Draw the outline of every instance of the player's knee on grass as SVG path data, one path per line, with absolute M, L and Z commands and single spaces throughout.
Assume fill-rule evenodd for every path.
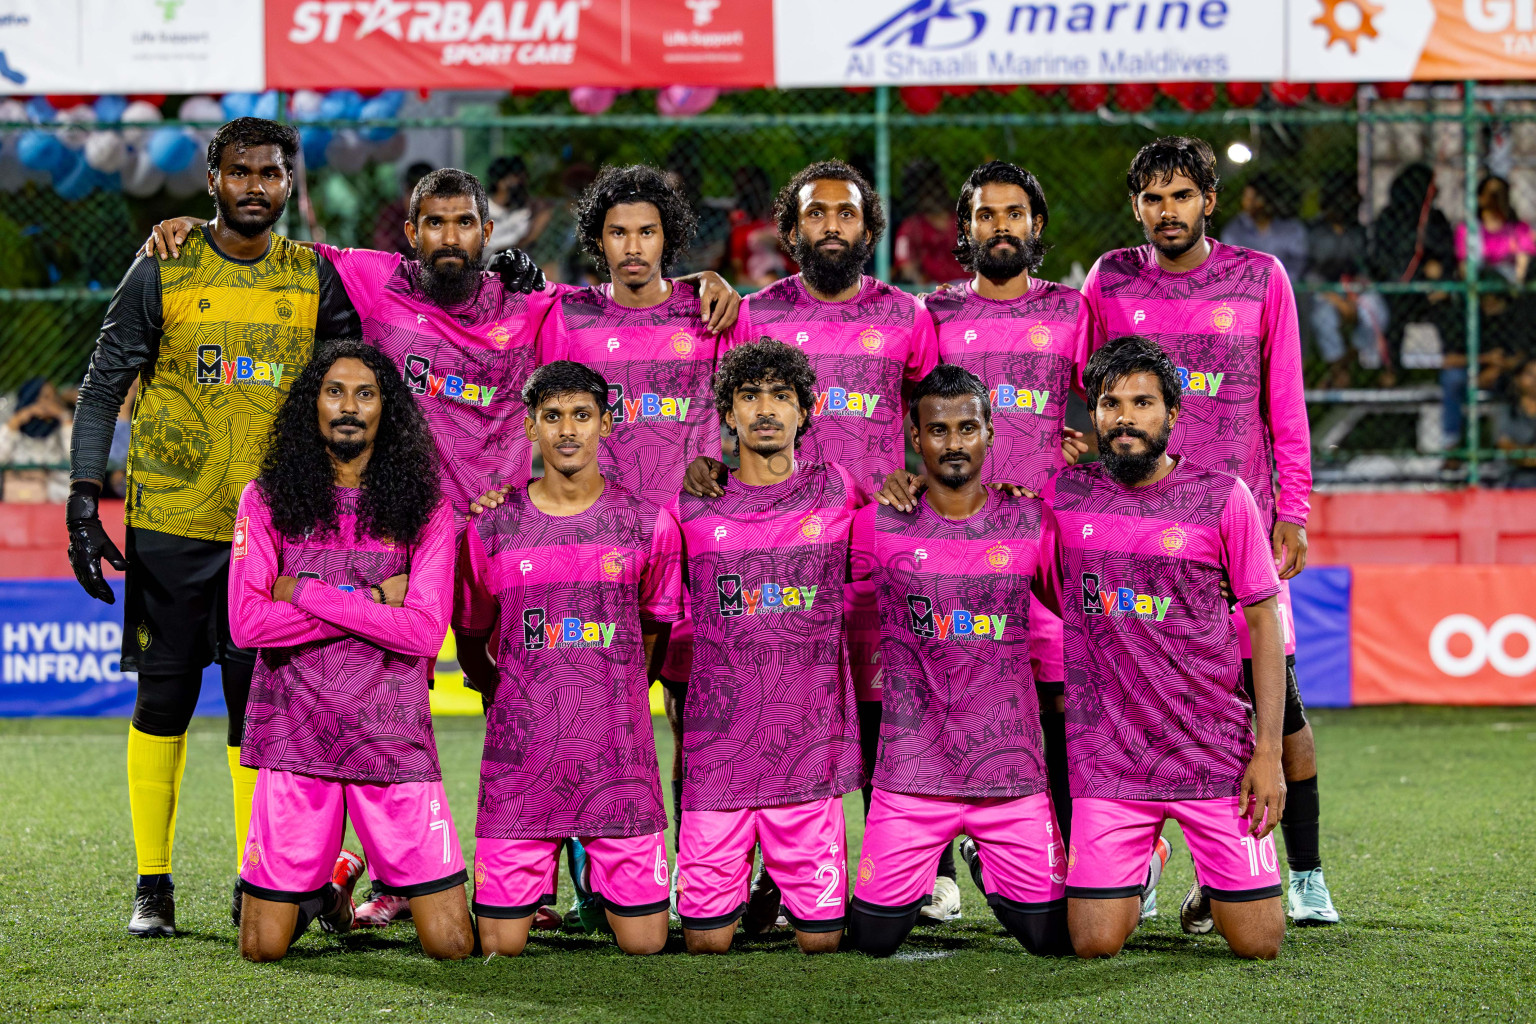
M 735 930 L 735 923 L 721 928 L 704 930 L 684 929 L 685 946 L 690 954 L 723 954 L 730 950 Z
M 1133 897 L 1105 899 L 1070 898 L 1067 905 L 1069 934 L 1074 951 L 1080 958 L 1112 957 L 1120 952 L 1126 940 L 1134 931 L 1139 921 L 1139 898 Z
M 1044 908 L 1024 910 L 1015 905 L 998 902 L 992 904 L 993 913 L 1008 932 L 1012 935 L 1033 955 L 1058 957 L 1072 956 L 1075 951 L 1068 927 L 1067 909 L 1064 902 Z
M 242 896 L 242 907 L 239 936 L 240 956 L 254 963 L 272 962 L 282 959 L 323 907 L 323 897 L 313 897 L 298 903 L 292 903 L 259 899 L 247 893 Z
M 851 948 L 874 957 L 889 957 L 900 947 L 915 926 L 922 905 L 920 900 L 918 905 L 910 908 L 878 908 L 851 902 L 848 912 L 848 940 Z
M 810 932 L 796 929 L 795 934 L 797 944 L 801 952 L 808 955 L 837 952 L 840 947 L 843 931 L 839 928 L 834 931 L 824 931 Z
M 607 919 L 614 932 L 617 945 L 624 953 L 632 955 L 649 955 L 660 953 L 665 947 L 668 929 L 668 915 L 666 911 L 635 917 L 626 917 L 608 910 Z
M 448 890 L 409 899 L 411 913 L 424 954 L 439 960 L 459 960 L 469 956 L 473 950 L 474 936 L 463 884 Z
M 482 955 L 520 956 L 526 946 L 535 915 L 531 914 L 522 918 L 511 919 L 480 917 L 476 918 Z
M 1233 954 L 1239 958 L 1270 960 L 1277 958 L 1285 933 L 1285 916 L 1280 896 L 1244 902 L 1210 901 L 1214 927 L 1226 940 Z

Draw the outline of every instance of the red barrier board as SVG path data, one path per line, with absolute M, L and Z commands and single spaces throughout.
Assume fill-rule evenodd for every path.
M 735 0 L 372 0 L 362 3 L 336 3 L 325 0 L 268 0 L 266 7 L 267 84 L 269 88 L 411 88 L 456 89 L 608 87 L 633 88 L 696 85 L 751 88 L 773 84 L 773 5 Z
M 1352 573 L 1352 626 L 1353 704 L 1411 703 L 1508 705 L 1536 703 L 1536 566 L 1424 566 L 1356 565 Z

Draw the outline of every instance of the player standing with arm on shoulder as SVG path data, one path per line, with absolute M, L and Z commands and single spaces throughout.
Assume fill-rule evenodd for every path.
M 918 382 L 911 399 L 911 440 L 921 454 L 930 485 L 912 513 L 874 504 L 859 510 L 853 528 L 853 574 L 876 581 L 882 622 L 883 710 L 880 751 L 849 919 L 849 940 L 854 947 L 877 957 L 893 954 L 914 925 L 944 850 L 963 831 L 977 848 L 991 886 L 986 897 L 999 921 L 1032 953 L 1070 956 L 1065 897 L 1066 855 L 1053 813 L 1029 653 L 1038 607 L 1029 597 L 1039 578 L 1041 507 L 1039 499 L 1015 497 L 983 485 L 993 437 L 989 390 L 974 374 L 946 363 Z
M 526 431 L 543 456 L 546 474 L 471 521 L 465 534 L 457 616 L 465 670 L 490 699 L 479 795 L 474 904 L 484 953 L 521 954 L 539 906 L 553 900 L 558 853 L 565 836 L 580 836 L 589 875 L 578 883 L 596 896 L 623 951 L 637 955 L 661 952 L 667 937 L 669 880 L 664 835 L 666 826 L 647 694 L 653 646 L 682 612 L 682 545 L 675 518 L 600 473 L 599 446 L 612 429 L 606 380 L 578 362 L 556 361 L 539 368 L 525 385 Z M 483 639 L 496 631 L 494 673 Z
M 1045 486 L 1047 568 L 1064 622 L 1069 759 L 1075 813 L 1067 880 L 1069 928 L 1079 957 L 1114 956 L 1138 925 L 1141 898 L 1160 872 L 1145 875 L 1148 853 L 1164 846 L 1159 832 L 1169 818 L 1180 822 L 1217 929 L 1239 957 L 1273 959 L 1286 930 L 1272 829 L 1281 821 L 1286 797 L 1279 742 L 1285 680 L 1277 600 L 1280 585 L 1268 548 L 1268 531 L 1243 481 L 1168 453 L 1170 435 L 1181 417 L 1180 376 L 1155 342 L 1131 336 L 1110 342 L 1089 360 L 1084 383 L 1099 442 L 1100 462 L 1064 469 Z M 1242 662 L 1224 584 L 1238 604 L 1253 638 L 1254 699 L 1242 690 Z
M 227 759 L 232 779 L 237 864 L 244 848 L 256 773 L 241 766 L 240 744 L 255 657 L 231 640 L 227 596 L 231 536 L 241 491 L 256 474 L 274 415 L 318 340 L 357 335 L 357 320 L 338 277 L 310 250 L 272 232 L 291 193 L 299 136 L 294 128 L 258 118 L 239 118 L 218 128 L 207 148 L 208 190 L 217 210 L 215 218 L 188 238 L 183 258 L 173 265 L 142 256 L 129 269 L 109 306 L 81 389 L 72 438 L 71 492 L 66 511 L 71 566 L 87 593 L 110 604 L 115 599 L 99 568 L 102 559 L 127 572 L 122 668 L 138 671 L 138 691 L 128 739 L 127 776 L 139 877 L 129 932 L 138 936 L 168 936 L 176 933 L 172 853 L 181 779 L 186 759 L 186 734 L 207 664 L 219 662 L 228 714 Z M 118 411 L 135 378 L 140 385 L 133 407 L 127 478 L 125 556 L 107 537 L 96 509 Z
M 440 496 L 428 428 L 389 358 L 359 339 L 323 346 L 299 378 L 278 415 L 260 477 L 246 487 L 236 520 L 230 578 L 231 626 L 236 641 L 258 651 L 242 761 L 259 772 L 242 875 L 241 955 L 256 962 L 281 959 L 316 916 L 328 931 L 348 931 L 353 917 L 351 893 L 364 862 L 340 849 L 348 821 L 357 832 L 378 886 L 408 900 L 425 953 L 442 960 L 467 957 L 474 943 L 464 892 L 466 873 L 438 765 L 427 686 L 452 611 L 456 529 L 451 508 Z
M 842 795 L 863 785 L 854 696 L 848 665 L 842 594 L 848 575 L 848 536 L 853 515 L 863 500 L 849 473 L 837 464 L 797 461 L 801 435 L 808 430 L 817 381 L 800 349 L 767 339 L 734 349 L 723 359 L 715 381 L 714 408 L 738 440 L 739 467 L 718 499 L 681 494 L 676 507 L 685 542 L 696 641 L 684 721 L 683 814 L 679 829 L 678 909 L 690 953 L 727 952 L 751 891 L 754 846 L 761 844 L 764 869 L 782 890 L 783 906 L 803 953 L 836 951 L 844 926 L 846 847 Z
M 1279 600 L 1287 665 L 1283 755 L 1291 808 L 1283 828 L 1289 868 L 1288 913 L 1297 924 L 1334 924 L 1339 918 L 1323 875 L 1319 846 L 1317 771 L 1313 732 L 1306 719 L 1294 671 L 1295 636 L 1287 581 L 1306 567 L 1306 526 L 1311 488 L 1310 435 L 1304 399 L 1300 340 L 1294 295 L 1283 267 L 1273 256 L 1219 242 L 1206 235 L 1220 183 L 1213 151 L 1202 139 L 1169 136 L 1146 144 L 1134 159 L 1126 177 L 1131 205 L 1149 244 L 1104 254 L 1091 270 L 1083 288 L 1093 315 L 1095 348 L 1116 336 L 1140 333 L 1158 342 L 1177 366 L 1185 407 L 1169 449 L 1202 465 L 1238 476 L 1247 484 L 1265 522 L 1282 585 Z M 1211 920 L 1202 896 L 1192 888 L 1180 913 L 1185 932 L 1207 932 Z M 1245 660 L 1251 645 L 1242 615 L 1233 613 Z

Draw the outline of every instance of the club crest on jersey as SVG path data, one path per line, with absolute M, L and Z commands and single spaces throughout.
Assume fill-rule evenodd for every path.
M 643 392 L 633 398 L 626 398 L 624 384 L 609 384 L 609 407 L 616 423 L 632 423 L 642 421 L 685 422 L 692 401 L 691 397 L 662 396 L 651 392 Z
M 1230 332 L 1236 321 L 1236 312 L 1229 306 L 1224 304 L 1212 312 L 1212 323 L 1215 328 L 1222 333 Z
M 1184 530 L 1177 526 L 1171 526 L 1164 530 L 1159 536 L 1160 547 L 1168 554 L 1174 554 L 1182 550 L 1187 542 L 1187 536 Z
M 815 394 L 812 415 L 857 416 L 871 418 L 876 407 L 882 396 L 878 394 L 857 392 L 834 386 Z
M 524 643 L 525 650 L 543 650 L 556 647 L 609 647 L 616 631 L 616 622 L 585 621 L 575 617 L 562 617 L 557 620 L 548 620 L 544 608 L 530 608 L 523 611 Z
M 278 362 L 263 362 L 248 356 L 238 356 L 232 359 L 224 359 L 223 346 L 218 344 L 203 344 L 197 348 L 196 382 L 200 384 L 244 384 L 280 387 L 284 379 L 285 364 Z
M 725 574 L 716 577 L 719 616 L 729 618 L 773 612 L 811 610 L 820 585 L 799 585 L 764 582 L 756 588 L 745 588 L 740 574 Z
M 991 404 L 994 409 L 1011 412 L 1027 412 L 1043 416 L 1051 394 L 1050 390 L 1038 390 L 1027 388 L 1019 388 L 1007 383 L 1000 383 L 990 390 Z
M 1098 574 L 1085 572 L 1081 575 L 1082 605 L 1082 614 L 1105 616 L 1112 615 L 1129 616 L 1161 622 L 1166 614 L 1172 598 L 1139 593 L 1128 587 L 1101 589 L 1101 582 Z
M 447 399 L 483 407 L 489 406 L 498 390 L 498 386 L 482 385 L 465 381 L 462 377 L 451 374 L 437 375 L 432 373 L 431 358 L 407 352 L 404 362 L 404 380 L 407 387 L 412 393 L 421 396 Z
M 503 325 L 498 323 L 491 326 L 486 333 L 488 338 L 497 350 L 503 350 L 509 345 L 512 336 L 509 330 Z
M 680 329 L 669 338 L 674 353 L 680 356 L 688 356 L 692 354 L 697 346 L 697 342 L 693 335 L 684 329 Z
M 1193 370 L 1183 367 L 1175 367 L 1182 389 L 1186 394 L 1193 393 L 1216 397 L 1220 389 L 1225 373 Z
M 1031 345 L 1038 350 L 1043 350 L 1048 347 L 1051 342 L 1051 331 L 1043 325 L 1036 325 L 1027 332 L 1027 337 Z
M 875 328 L 871 327 L 860 332 L 857 339 L 864 350 L 872 354 L 880 351 L 884 343 L 884 338 L 882 332 Z
M 600 565 L 603 575 L 610 580 L 616 579 L 622 574 L 624 567 L 624 555 L 615 548 L 601 556 Z
M 824 527 L 821 517 L 813 513 L 806 516 L 800 520 L 800 529 L 803 537 L 814 540 L 822 535 Z
M 985 553 L 988 564 L 994 571 L 1003 571 L 1011 562 L 1011 551 L 1005 544 L 999 543 L 987 549 Z
M 932 600 L 924 596 L 908 594 L 906 599 L 909 611 L 909 626 L 914 635 L 925 638 L 941 640 L 953 639 L 960 640 L 991 639 L 999 641 L 1003 639 L 1008 618 L 1006 614 L 980 614 L 959 607 L 946 614 L 934 610 Z

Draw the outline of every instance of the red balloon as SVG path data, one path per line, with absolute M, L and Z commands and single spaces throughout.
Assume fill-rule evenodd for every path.
M 1249 107 L 1257 103 L 1262 97 L 1263 89 L 1262 83 L 1250 82 L 1230 82 L 1225 85 L 1227 97 L 1230 104 L 1234 106 Z
M 941 91 L 946 94 L 957 97 L 966 97 L 975 93 L 979 90 L 980 86 L 974 85 L 948 85 L 940 87 Z
M 1356 92 L 1356 87 L 1354 83 L 1342 82 L 1317 83 L 1315 88 L 1318 99 L 1327 104 L 1338 106 L 1346 105 L 1354 99 Z
M 1108 86 L 1100 83 L 1090 83 L 1088 84 L 1075 84 L 1067 87 L 1066 92 L 1068 103 L 1075 110 L 1085 112 L 1095 110 L 1104 105 L 1109 97 L 1110 91 Z
M 95 94 L 82 94 L 78 95 L 68 94 L 49 94 L 44 97 L 57 110 L 64 110 L 79 105 L 91 105 L 97 97 Z
M 858 94 L 868 93 L 873 91 L 873 87 L 869 86 L 859 86 L 847 85 L 843 87 L 847 93 Z
M 1156 95 L 1156 87 L 1149 83 L 1122 83 L 1114 86 L 1114 99 L 1117 106 L 1122 110 L 1133 113 L 1144 112 L 1153 105 Z
M 1278 103 L 1284 106 L 1295 106 L 1305 101 L 1310 93 L 1310 85 L 1305 83 L 1272 82 L 1269 87 L 1270 94 Z
M 992 84 L 985 87 L 993 92 L 1003 95 L 1010 94 L 1015 91 L 1017 87 L 1017 83 L 1010 83 L 1006 84 Z
M 1376 83 L 1375 88 L 1379 98 L 1390 100 L 1398 100 L 1404 98 L 1411 83 L 1407 82 L 1395 82 L 1391 83 Z
M 167 97 L 167 94 L 133 94 L 128 97 L 130 101 L 142 101 L 147 102 L 157 107 L 163 106 Z
M 1038 95 L 1043 96 L 1050 96 L 1055 94 L 1063 88 L 1061 84 L 1030 84 L 1029 88 Z
M 943 93 L 938 87 L 928 86 L 910 86 L 899 88 L 899 97 L 908 110 L 915 114 L 924 115 L 933 113 L 939 106 L 943 97 Z

